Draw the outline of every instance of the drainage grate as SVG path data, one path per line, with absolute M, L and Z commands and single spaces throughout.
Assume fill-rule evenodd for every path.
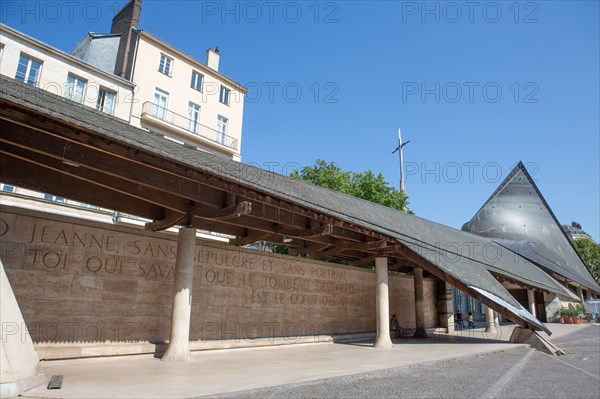
M 63 375 L 53 375 L 50 380 L 47 387 L 48 390 L 53 389 L 61 389 L 63 380 Z

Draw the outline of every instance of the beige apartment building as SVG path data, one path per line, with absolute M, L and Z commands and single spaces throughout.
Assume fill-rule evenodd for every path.
M 198 60 L 151 34 L 137 28 L 141 12 L 141 0 L 132 0 L 115 15 L 110 33 L 104 35 L 88 33 L 73 50 L 72 54 L 100 68 L 108 70 L 131 81 L 136 85 L 131 115 L 131 124 L 162 135 L 181 144 L 239 161 L 241 157 L 241 145 L 244 96 L 248 89 L 218 72 L 220 57 L 219 49 L 208 49 L 205 63 Z
M 133 81 L 137 84 L 136 101 L 133 105 L 132 124 L 162 133 L 166 137 L 213 153 L 222 154 L 235 160 L 241 160 L 240 150 L 242 130 L 243 98 L 245 91 L 236 83 L 218 73 L 219 55 L 218 50 L 208 49 L 206 66 L 144 31 L 139 33 L 138 51 L 133 72 Z M 153 86 L 140 82 L 155 82 Z M 148 65 L 156 68 L 140 67 Z
M 244 96 L 248 90 L 219 72 L 219 49 L 208 49 L 205 64 L 147 32 L 137 28 L 141 11 L 141 0 L 131 0 L 114 16 L 110 34 L 87 33 L 69 54 L 4 25 L 0 25 L 0 74 L 64 97 L 68 101 L 74 101 L 106 113 L 183 145 L 237 161 L 241 160 L 242 125 Z M 0 182 L 0 203 L 68 216 L 73 216 L 108 223 L 142 225 L 147 221 L 57 196 L 37 192 L 5 182 Z M 207 233 L 212 238 L 223 240 L 220 236 Z
M 134 91 L 133 83 L 111 73 L 106 72 L 75 57 L 38 40 L 30 37 L 3 24 L 0 24 L 0 49 L 1 53 L 0 74 L 43 89 L 68 99 L 99 110 L 129 122 Z
M 65 101 L 73 101 L 95 109 L 126 121 L 130 120 L 135 85 L 127 80 L 108 72 L 99 69 L 69 54 L 0 23 L 0 74 L 53 93 L 65 98 Z M 113 216 L 112 211 L 99 209 L 95 206 L 44 193 L 41 193 L 12 185 L 8 182 L 0 182 L 0 204 L 41 210 L 64 215 L 75 215 L 98 221 L 110 221 Z

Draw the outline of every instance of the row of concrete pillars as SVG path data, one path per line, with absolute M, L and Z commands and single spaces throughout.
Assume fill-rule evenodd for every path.
M 375 260 L 377 281 L 376 290 L 376 312 L 377 326 L 376 337 L 374 345 L 375 348 L 389 348 L 393 347 L 390 335 L 389 320 L 388 266 L 388 261 L 386 257 L 379 257 Z M 427 334 L 425 326 L 425 317 L 423 287 L 423 270 L 415 267 L 414 272 L 415 315 L 415 332 L 414 336 L 420 338 L 426 338 Z
M 188 227 L 179 230 L 176 260 L 173 309 L 172 317 L 170 341 L 162 360 L 168 362 L 177 362 L 190 360 L 190 353 L 189 333 L 190 329 L 194 259 L 194 254 L 196 242 L 196 229 Z M 389 319 L 388 264 L 387 257 L 377 257 L 376 262 L 376 308 L 377 332 L 374 347 L 381 348 L 388 348 L 393 346 L 391 341 Z M 419 268 L 414 268 L 414 282 L 416 325 L 415 337 L 426 338 L 427 334 L 425 327 L 425 316 L 423 292 L 423 270 Z
M 489 307 L 485 305 L 485 309 L 486 327 L 485 332 L 490 333 L 496 333 L 497 329 L 500 325 L 499 318 L 499 314 Z M 534 296 L 534 290 L 530 289 L 527 289 L 528 301 L 529 307 L 529 311 L 533 316 L 537 318 L 537 314 L 535 301 Z
M 193 274 L 194 264 L 194 254 L 196 242 L 196 232 L 194 228 L 186 227 L 179 230 L 175 273 L 173 309 L 170 342 L 162 360 L 169 362 L 187 361 L 190 356 L 190 349 L 189 336 L 191 316 Z M 390 335 L 389 314 L 388 269 L 388 258 L 379 256 L 376 260 L 376 336 L 374 347 L 379 348 L 389 348 L 393 346 Z M 422 338 L 426 337 L 423 285 L 423 269 L 416 267 L 414 271 L 415 317 L 415 337 Z M 486 332 L 494 332 L 499 325 L 497 312 L 486 306 Z M 536 313 L 533 289 L 528 289 L 529 312 L 536 318 Z M 578 294 L 583 301 L 582 289 L 578 289 Z
M 486 306 L 485 308 L 486 322 L 486 332 L 497 332 L 496 327 L 499 326 L 499 320 L 498 313 L 494 311 L 490 308 Z M 527 288 L 527 295 L 529 311 L 533 317 L 538 318 L 535 300 L 535 293 L 533 289 Z M 577 295 L 580 299 L 582 303 L 584 310 L 587 310 L 586 301 L 589 299 L 594 299 L 595 295 L 589 292 L 585 296 L 584 290 L 579 285 L 576 289 Z M 565 285 L 570 289 L 566 283 Z

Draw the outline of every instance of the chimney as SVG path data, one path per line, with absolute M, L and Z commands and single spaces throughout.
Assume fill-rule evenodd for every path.
M 207 66 L 216 71 L 218 71 L 220 58 L 218 46 L 214 50 L 209 48 L 207 51 L 207 60 L 206 62 Z
M 141 11 L 141 6 L 142 0 L 132 0 L 127 4 L 120 10 L 116 13 L 112 21 L 111 30 L 111 34 L 127 32 L 129 31 L 131 27 L 138 27 Z
M 126 70 L 128 70 L 128 63 L 132 62 L 130 53 L 131 49 L 132 33 L 132 28 L 137 27 L 139 23 L 141 12 L 141 8 L 142 0 L 132 0 L 114 15 L 111 27 L 111 34 L 121 34 L 114 73 L 119 76 L 126 77 Z

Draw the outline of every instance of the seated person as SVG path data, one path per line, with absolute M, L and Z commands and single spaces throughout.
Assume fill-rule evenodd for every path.
M 399 322 L 396 316 L 396 314 L 393 314 L 392 318 L 390 321 L 390 329 L 393 331 L 397 331 L 399 328 Z

